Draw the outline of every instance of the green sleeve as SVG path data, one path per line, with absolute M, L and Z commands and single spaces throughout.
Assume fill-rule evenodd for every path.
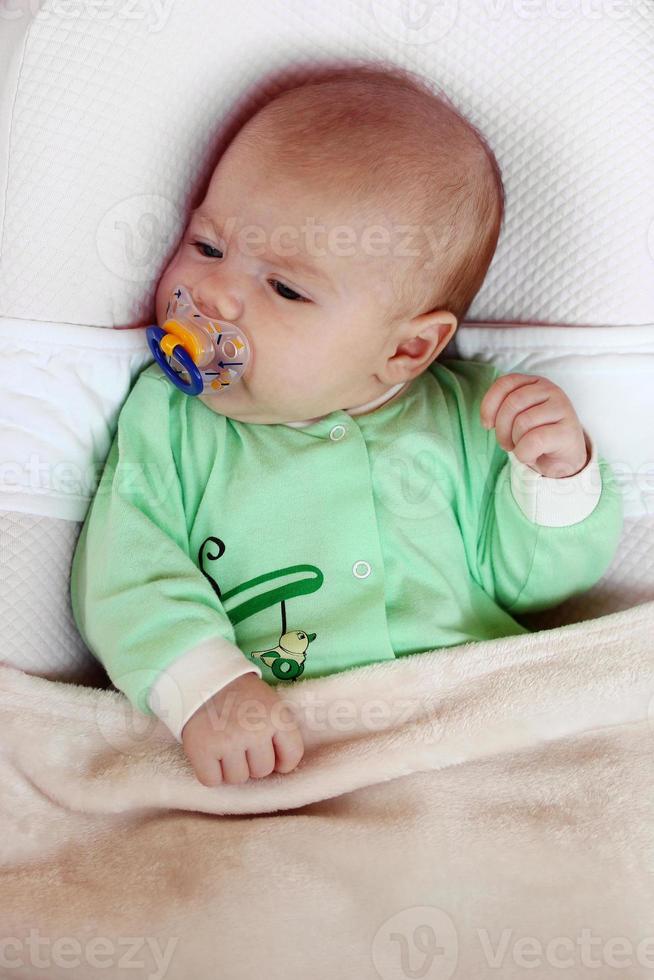
M 623 523 L 622 497 L 609 464 L 600 457 L 599 464 L 602 482 L 601 496 L 590 514 L 576 523 L 559 527 L 546 526 L 534 523 L 526 517 L 514 499 L 510 478 L 510 465 L 508 458 L 495 477 L 490 478 L 481 504 L 477 546 L 477 574 L 484 588 L 510 613 L 533 612 L 553 607 L 574 595 L 587 591 L 602 577 L 614 555 L 619 541 Z
M 499 446 L 494 429 L 485 430 L 480 421 L 479 408 L 486 391 L 502 372 L 487 363 L 458 361 L 457 382 L 449 384 L 458 448 L 459 478 L 456 499 L 457 514 L 471 575 L 502 608 L 513 613 L 531 612 L 553 607 L 571 596 L 587 590 L 601 578 L 614 556 L 623 527 L 623 504 L 621 491 L 610 466 L 603 458 L 598 458 L 602 483 L 601 494 L 592 512 L 581 521 L 567 526 L 553 527 L 534 523 L 525 515 L 513 496 L 511 485 L 511 463 L 508 453 Z
M 209 582 L 191 558 L 186 516 L 177 468 L 170 437 L 170 395 L 174 387 L 142 372 L 121 409 L 115 434 L 95 496 L 88 511 L 75 549 L 71 571 L 71 597 L 74 620 L 89 650 L 102 663 L 115 686 L 145 715 L 154 715 L 146 698 L 159 673 L 186 651 L 217 634 L 235 644 L 234 628 Z

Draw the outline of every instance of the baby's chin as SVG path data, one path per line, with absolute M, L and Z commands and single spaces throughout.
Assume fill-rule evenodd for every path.
M 237 421 L 256 424 L 278 424 L 287 420 L 278 413 L 270 413 L 251 405 L 246 406 L 242 399 L 235 398 L 236 392 L 224 390 L 217 394 L 202 394 L 197 397 L 203 404 L 214 412 Z

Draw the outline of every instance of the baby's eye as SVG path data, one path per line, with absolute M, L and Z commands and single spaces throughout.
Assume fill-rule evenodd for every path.
M 293 301 L 312 302 L 276 279 L 271 279 L 269 281 L 277 293 L 284 298 Z
M 213 258 L 222 258 L 223 254 L 221 250 L 216 247 L 200 241 L 196 241 L 192 243 L 204 257 Z M 208 249 L 218 253 L 217 255 L 209 255 L 204 252 L 203 249 Z

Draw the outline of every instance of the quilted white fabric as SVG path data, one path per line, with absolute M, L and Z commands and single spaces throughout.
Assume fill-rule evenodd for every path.
M 69 591 L 70 560 L 82 524 L 30 514 L 0 511 L 0 593 L 2 597 L 3 634 L 0 661 L 33 674 L 53 679 L 102 684 L 102 673 L 78 633 L 67 598 Z

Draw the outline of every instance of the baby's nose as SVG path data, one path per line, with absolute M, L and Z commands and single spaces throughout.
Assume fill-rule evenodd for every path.
M 242 304 L 239 298 L 230 291 L 213 288 L 210 292 L 206 289 L 202 290 L 196 289 L 193 295 L 193 302 L 200 313 L 209 319 L 233 322 L 242 314 Z

